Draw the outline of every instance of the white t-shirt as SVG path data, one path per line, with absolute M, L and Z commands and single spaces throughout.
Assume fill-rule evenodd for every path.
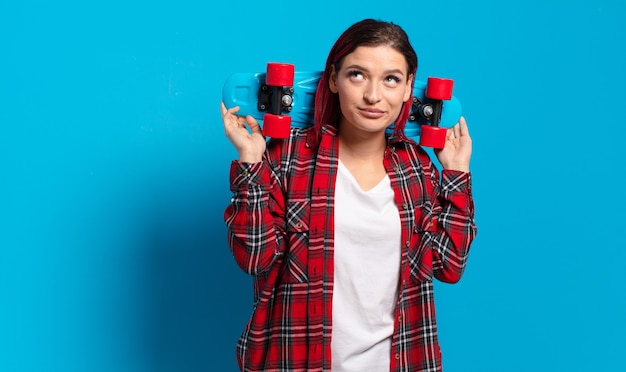
M 372 189 L 364 192 L 349 171 L 340 160 L 335 191 L 335 217 L 334 282 L 331 343 L 333 372 L 364 371 L 389 371 L 391 338 L 394 326 L 394 312 L 398 291 L 401 248 L 401 229 L 399 213 L 394 202 L 394 194 L 388 175 Z

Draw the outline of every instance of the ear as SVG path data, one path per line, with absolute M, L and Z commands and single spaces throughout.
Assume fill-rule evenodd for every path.
M 403 100 L 403 102 L 407 102 L 411 96 L 413 88 L 413 82 L 414 76 L 415 75 L 411 74 L 408 79 L 407 84 L 405 88 L 405 92 Z
M 332 93 L 336 93 L 338 92 L 337 83 L 337 73 L 335 69 L 334 65 L 331 65 L 331 72 L 330 70 L 328 85 L 329 83 L 329 88 Z

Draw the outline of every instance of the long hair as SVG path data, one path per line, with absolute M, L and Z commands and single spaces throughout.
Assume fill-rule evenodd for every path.
M 409 41 L 408 34 L 400 27 L 392 23 L 370 19 L 365 19 L 354 24 L 341 34 L 329 52 L 324 71 L 319 81 L 315 99 L 314 122 L 314 136 L 313 143 L 318 143 L 321 135 L 321 129 L 323 125 L 337 125 L 341 116 L 339 96 L 330 92 L 329 81 L 333 66 L 336 72 L 340 69 L 345 56 L 353 52 L 358 46 L 388 46 L 400 52 L 405 58 L 408 66 L 409 74 L 413 74 L 413 83 L 415 79 L 418 62 L 417 55 Z M 400 113 L 395 122 L 393 135 L 405 139 L 404 131 L 405 125 L 410 113 L 412 102 L 412 92 L 410 98 L 403 105 Z

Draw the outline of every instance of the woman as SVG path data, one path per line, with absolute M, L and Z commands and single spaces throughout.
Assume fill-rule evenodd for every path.
M 290 138 L 265 142 L 259 124 L 251 117 L 236 116 L 238 108 L 221 108 L 226 135 L 238 152 L 240 158 L 232 163 L 230 175 L 233 197 L 225 213 L 229 241 L 235 260 L 244 271 L 254 276 L 254 306 L 252 315 L 237 345 L 239 367 L 246 371 L 441 371 L 441 361 L 433 299 L 433 278 L 446 282 L 458 282 L 464 270 L 470 245 L 476 233 L 469 167 L 472 144 L 464 118 L 448 131 L 445 147 L 435 153 L 444 170 L 439 172 L 425 151 L 402 132 L 410 110 L 413 83 L 417 67 L 417 57 L 404 31 L 392 23 L 367 19 L 353 25 L 342 34 L 331 49 L 317 90 L 314 125 L 304 129 L 292 129 Z M 393 123 L 394 133 L 386 136 L 385 129 Z

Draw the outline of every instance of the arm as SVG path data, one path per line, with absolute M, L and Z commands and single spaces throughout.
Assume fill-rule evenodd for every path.
M 239 153 L 239 160 L 232 162 L 230 172 L 230 183 L 233 194 L 230 205 L 226 209 L 224 217 L 228 230 L 228 242 L 237 264 L 246 272 L 252 275 L 256 275 L 269 269 L 277 257 L 283 253 L 285 239 L 279 239 L 285 230 L 284 225 L 284 199 L 279 183 L 270 170 L 266 151 L 266 142 L 259 125 L 251 116 L 245 117 L 237 116 L 238 107 L 227 109 L 222 102 L 221 109 L 225 133 Z
M 468 172 L 472 149 L 472 143 L 465 119 L 461 118 L 456 125 L 448 130 L 445 148 L 435 152 L 443 168 L 440 188 L 433 188 L 440 191 L 435 200 L 434 211 L 436 232 L 433 241 L 433 271 L 436 278 L 445 282 L 455 283 L 459 281 L 464 270 L 470 246 L 476 234 L 477 229 L 474 220 L 474 205 L 471 193 L 471 174 Z M 431 181 L 435 183 L 440 182 L 436 171 Z
M 256 163 L 246 163 L 233 161 L 230 172 L 231 188 L 233 194 L 230 205 L 226 209 L 224 217 L 228 230 L 228 242 L 235 259 L 240 268 L 249 274 L 256 275 L 269 269 L 277 257 L 283 254 L 285 239 L 280 239 L 280 235 L 284 234 L 284 202 L 281 190 L 271 173 L 265 161 Z
M 433 240 L 433 248 L 432 255 L 434 276 L 443 282 L 454 283 L 459 281 L 464 271 L 471 244 L 476 234 L 477 230 L 474 220 L 474 204 L 471 192 L 471 174 L 458 171 L 443 170 L 442 175 L 442 181 L 434 210 L 436 229 Z

